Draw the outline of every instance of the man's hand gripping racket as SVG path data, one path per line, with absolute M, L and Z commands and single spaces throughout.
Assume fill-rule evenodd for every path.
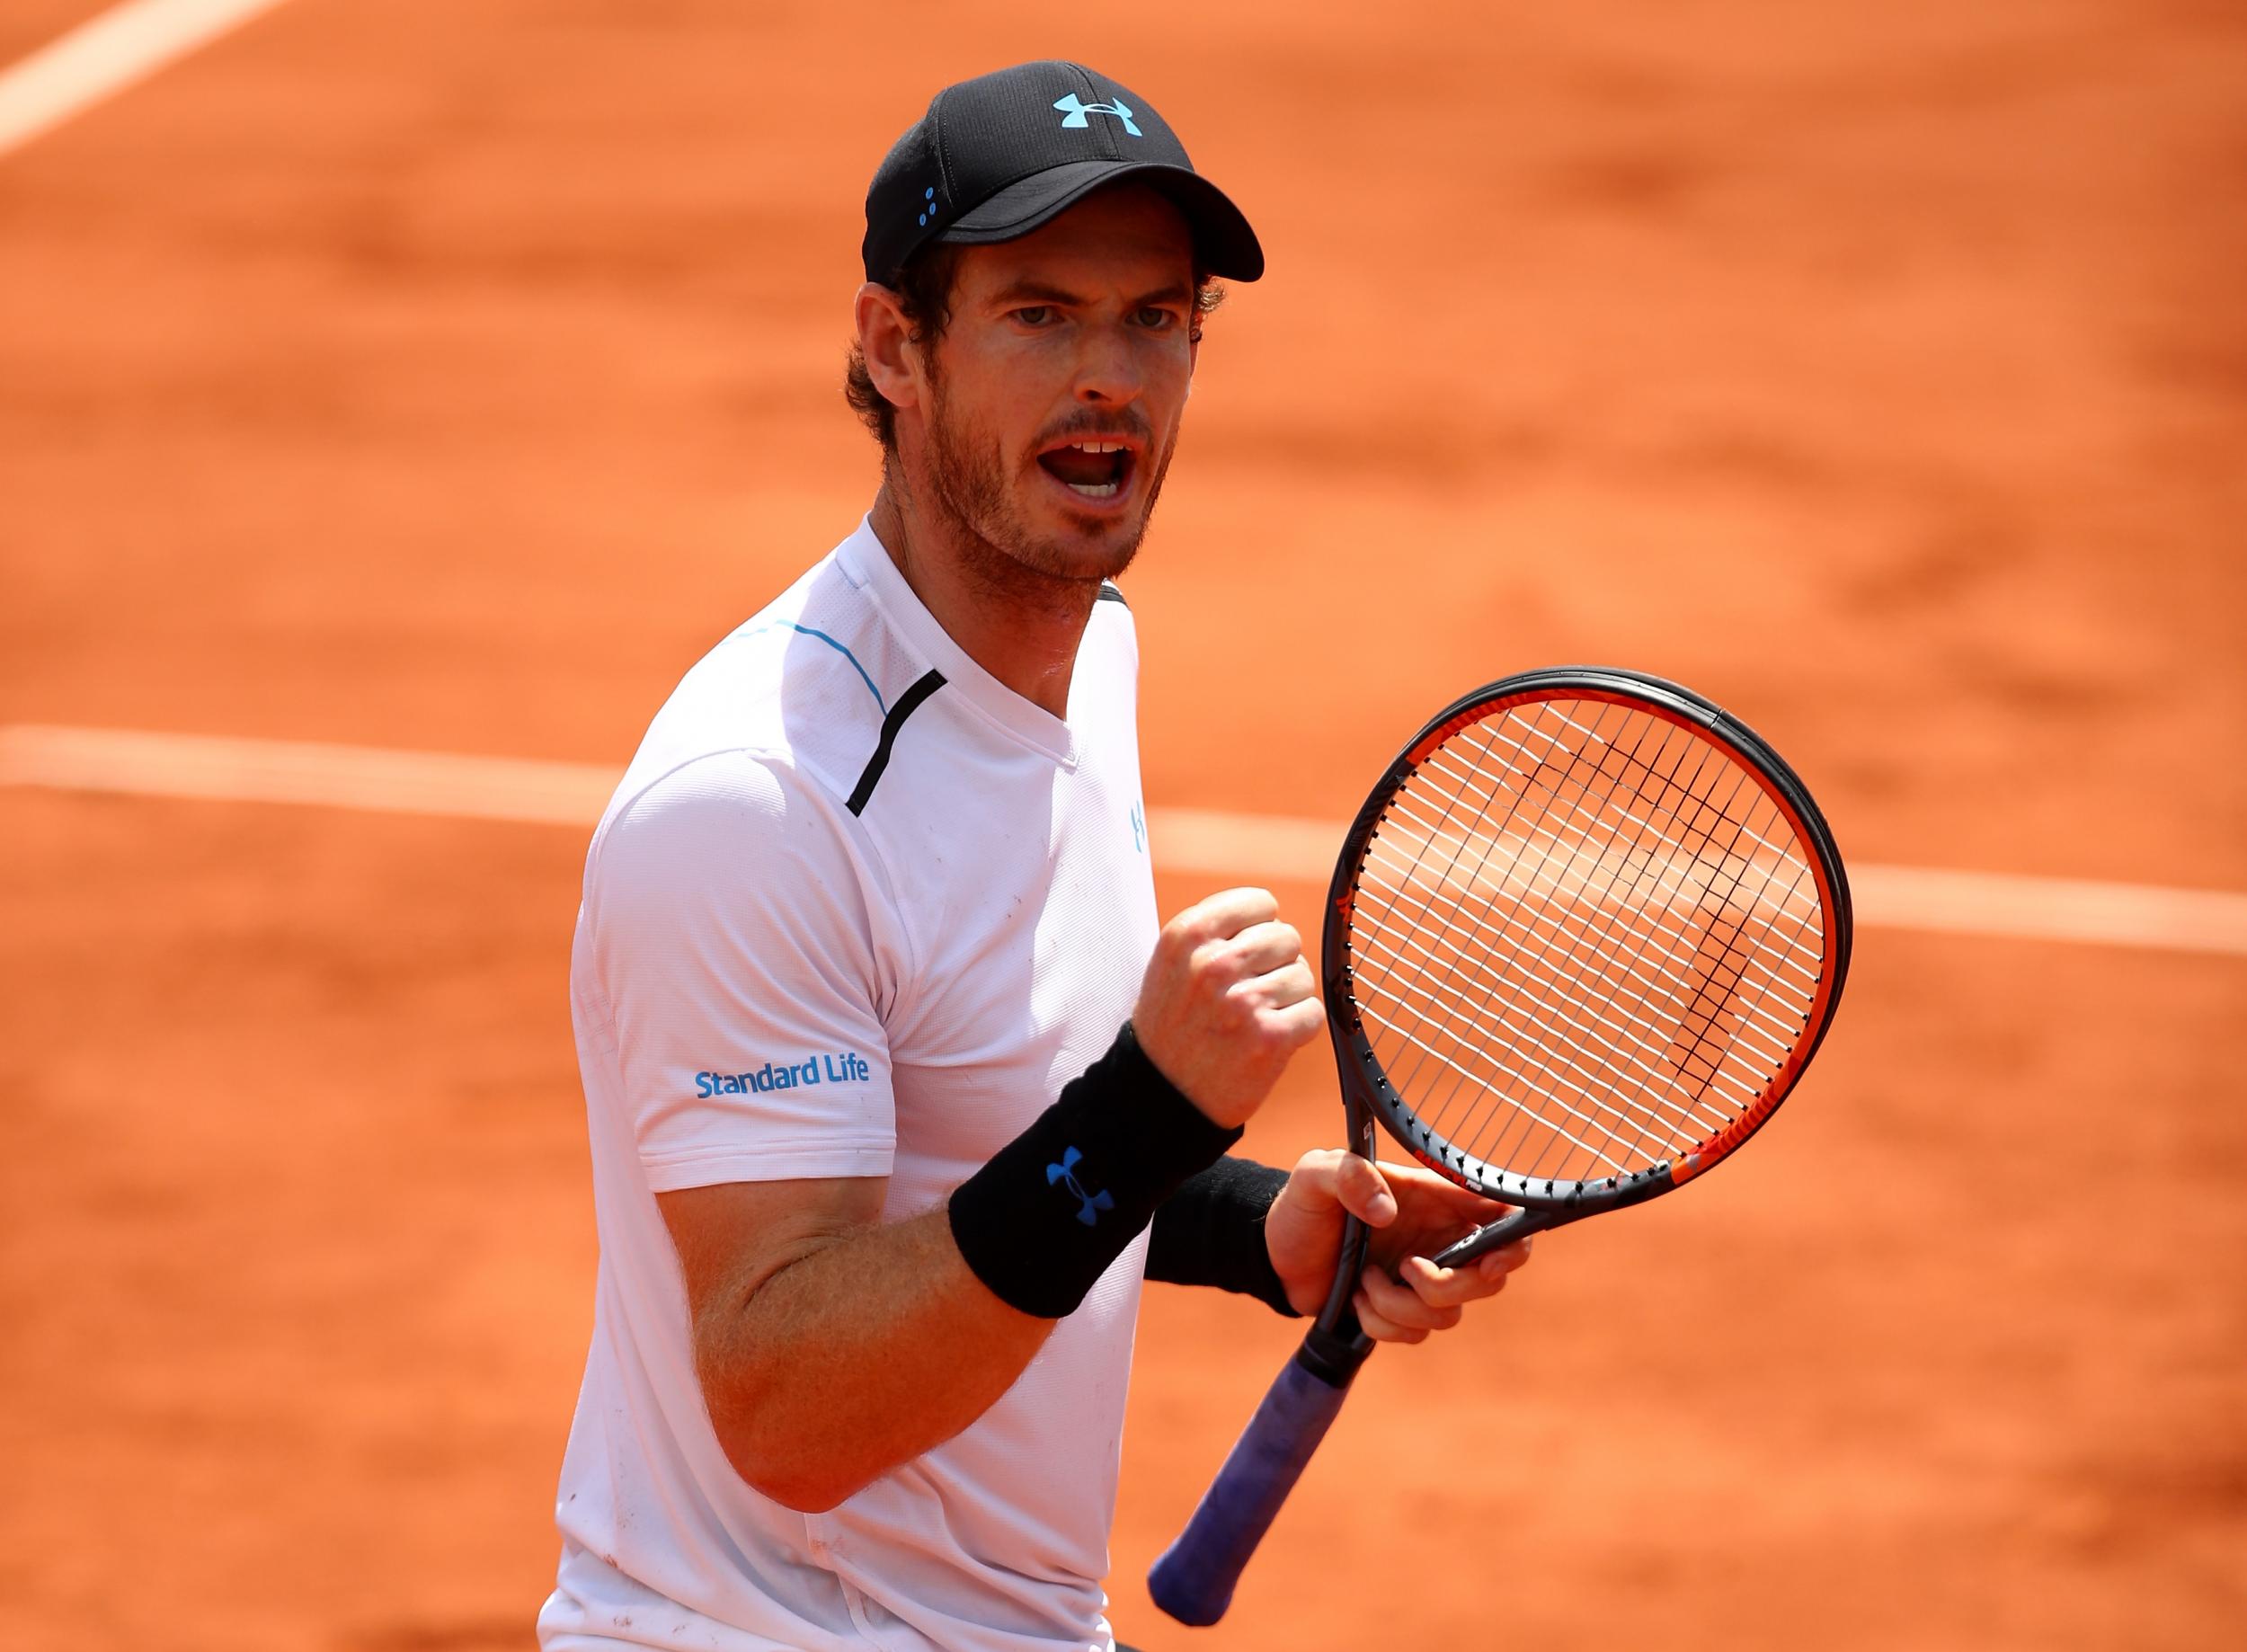
M 1559 668 L 1508 678 L 1466 696 L 1434 718 L 1389 768 L 1351 825 L 1330 887 L 1321 951 L 1322 986 L 1354 1152 L 1372 1159 L 1375 1119 L 1421 1161 L 1472 1191 L 1517 1208 L 1434 1257 L 1452 1267 L 1529 1234 L 1656 1197 L 1705 1172 L 1751 1137 L 1791 1090 L 1818 1046 L 1842 992 L 1852 946 L 1851 899 L 1837 848 L 1811 796 L 1774 751 L 1708 700 L 1663 679 L 1613 669 Z M 1372 1346 L 1351 1310 L 1369 1236 L 1350 1218 L 1327 1304 L 1237 1443 L 1188 1524 L 1149 1576 L 1156 1604 L 1186 1624 L 1212 1624 L 1224 1614 L 1240 1574 L 1333 1419 Z

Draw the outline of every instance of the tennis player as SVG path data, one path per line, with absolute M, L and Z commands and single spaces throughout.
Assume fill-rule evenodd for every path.
M 847 392 L 882 443 L 883 477 L 867 517 L 780 597 L 694 667 L 657 716 L 592 840 L 573 957 L 573 1016 L 588 1110 L 600 1252 L 592 1345 L 558 1491 L 559 1580 L 538 1621 L 543 1647 L 1007 1652 L 1112 1647 L 1103 1583 L 1141 1280 L 1216 1286 L 1301 1314 L 1324 1296 L 1347 1210 L 1380 1230 L 1356 1307 L 1374 1337 L 1415 1343 L 1500 1287 L 1520 1248 L 1453 1275 L 1424 1257 L 1494 1210 L 1434 1176 L 1319 1151 L 1284 1174 L 1227 1154 L 1294 1053 L 1323 1026 L 1313 975 L 1268 893 L 1228 889 L 1158 923 L 1136 746 L 1134 623 L 1115 584 L 1138 548 L 1177 444 L 1214 277 L 1256 280 L 1265 262 L 1251 227 L 1138 93 L 1075 64 L 1039 61 L 946 88 L 883 161 L 871 186 Z

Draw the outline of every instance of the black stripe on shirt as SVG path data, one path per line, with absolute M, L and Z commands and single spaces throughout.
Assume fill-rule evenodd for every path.
M 854 816 L 861 814 L 889 761 L 896 734 L 910 714 L 946 681 L 940 672 L 931 670 L 912 684 L 885 715 L 875 749 L 848 800 L 847 806 Z
M 1128 603 L 1118 587 L 1107 582 L 1103 582 L 1097 594 L 1097 600 L 1116 602 L 1128 608 Z

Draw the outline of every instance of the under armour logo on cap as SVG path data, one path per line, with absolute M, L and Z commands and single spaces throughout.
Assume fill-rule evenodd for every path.
M 999 70 L 945 87 L 933 97 L 920 120 L 900 136 L 882 162 L 868 190 L 862 261 L 867 280 L 894 287 L 919 250 L 934 240 L 958 245 L 990 244 L 1027 236 L 1099 189 L 1130 181 L 1159 193 L 1184 217 L 1193 235 L 1197 273 L 1253 281 L 1264 270 L 1263 252 L 1239 209 L 1199 173 L 1159 110 L 1141 93 L 1076 63 L 1041 59 Z
M 1120 101 L 1110 102 L 1082 103 L 1075 93 L 1071 93 L 1056 101 L 1052 107 L 1065 113 L 1061 125 L 1065 129 L 1084 129 L 1088 127 L 1088 114 L 1104 113 L 1117 117 L 1127 133 L 1135 138 L 1144 136 L 1133 120 L 1133 111 Z

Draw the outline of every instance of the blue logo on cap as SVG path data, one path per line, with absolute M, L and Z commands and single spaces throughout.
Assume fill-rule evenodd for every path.
M 1065 113 L 1061 126 L 1065 129 L 1085 129 L 1088 127 L 1088 115 L 1095 113 L 1109 114 L 1118 119 L 1128 134 L 1135 138 L 1143 137 L 1141 129 L 1134 122 L 1132 110 L 1119 102 L 1083 104 L 1075 93 L 1071 93 L 1055 102 L 1052 107 Z
M 932 186 L 924 190 L 925 208 L 917 218 L 917 225 L 924 226 L 939 214 L 934 200 L 935 191 Z

